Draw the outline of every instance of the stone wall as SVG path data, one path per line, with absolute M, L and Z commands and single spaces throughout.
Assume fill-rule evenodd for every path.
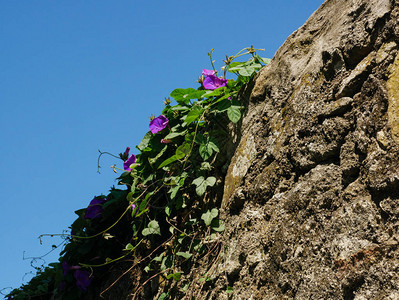
M 398 53 L 399 33 L 399 2 L 391 0 L 327 0 L 309 19 L 304 25 L 291 35 L 278 51 L 270 64 L 258 74 L 248 100 L 248 109 L 241 128 L 241 140 L 230 165 L 226 179 L 223 206 L 226 229 L 224 236 L 225 249 L 209 273 L 210 279 L 205 286 L 193 285 L 186 298 L 196 295 L 196 299 L 399 299 L 399 57 Z M 228 293 L 228 287 L 234 290 Z

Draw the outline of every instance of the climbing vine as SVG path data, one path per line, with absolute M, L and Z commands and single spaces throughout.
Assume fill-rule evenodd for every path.
M 185 290 L 191 283 L 197 263 L 202 260 L 210 261 L 218 256 L 222 247 L 220 234 L 224 229 L 224 223 L 219 217 L 218 208 L 231 138 L 228 125 L 239 123 L 244 108 L 238 97 L 240 91 L 250 80 L 253 75 L 270 61 L 259 56 L 252 46 L 242 50 L 234 56 L 227 56 L 219 73 L 215 68 L 212 58 L 213 49 L 208 53 L 212 69 L 203 69 L 198 88 L 174 89 L 164 103 L 165 107 L 159 116 L 150 118 L 149 130 L 137 147 L 138 154 L 130 154 L 130 147 L 118 156 L 122 161 L 120 170 L 117 163 L 113 167 L 115 172 L 122 171 L 117 183 L 125 188 L 112 188 L 108 195 L 95 196 L 87 208 L 76 211 L 78 217 L 71 227 L 70 233 L 62 235 L 66 242 L 58 262 L 41 269 L 30 283 L 14 290 L 8 295 L 9 299 L 24 299 L 39 295 L 64 299 L 77 299 L 89 290 L 95 281 L 99 281 L 108 268 L 118 262 L 134 257 L 132 266 L 101 293 L 106 293 L 122 276 L 135 268 L 140 270 L 140 279 L 135 287 L 134 295 L 138 296 L 147 283 L 157 276 L 163 290 L 160 299 L 165 299 L 171 292 L 171 288 Z M 242 55 L 250 55 L 249 60 L 240 63 L 235 60 Z M 236 75 L 234 79 L 226 79 L 227 72 Z M 200 280 L 207 280 L 207 274 L 201 274 Z M 110 153 L 100 152 L 99 163 L 101 155 Z

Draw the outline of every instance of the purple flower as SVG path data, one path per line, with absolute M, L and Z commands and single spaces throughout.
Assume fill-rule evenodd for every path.
M 64 262 L 62 263 L 63 273 L 65 277 L 69 271 L 72 270 L 76 270 L 80 269 L 80 266 L 73 266 L 66 262 Z
M 149 127 L 150 131 L 154 134 L 162 130 L 167 127 L 169 121 L 165 116 L 161 115 L 150 121 Z
M 216 72 L 217 71 L 204 69 L 202 71 L 202 75 L 205 76 L 214 75 Z
M 127 157 L 129 156 L 130 147 L 127 147 L 124 153 L 124 156 Z
M 208 75 L 203 81 L 203 87 L 208 90 L 214 90 L 220 87 L 225 87 L 228 81 L 227 79 L 220 78 L 214 75 Z
M 72 269 L 72 266 L 66 262 L 63 262 L 62 265 L 63 271 L 63 275 L 66 276 L 68 272 Z
M 92 280 L 92 277 L 90 277 L 90 273 L 88 271 L 79 269 L 74 272 L 74 276 L 76 280 L 76 285 L 80 290 L 85 291 L 86 291 L 90 284 Z
M 130 172 L 132 169 L 129 167 L 136 162 L 136 156 L 133 154 L 124 162 L 123 167 L 124 165 L 124 170 L 128 172 Z
M 63 275 L 66 276 L 68 272 L 71 268 L 71 264 L 70 266 L 67 262 L 63 262 L 62 265 L 63 271 Z
M 94 198 L 90 203 L 86 210 L 86 212 L 84 216 L 85 219 L 92 219 L 100 217 L 102 213 L 103 207 L 102 209 L 102 205 L 105 201 L 106 203 L 106 198 L 102 197 L 94 197 Z

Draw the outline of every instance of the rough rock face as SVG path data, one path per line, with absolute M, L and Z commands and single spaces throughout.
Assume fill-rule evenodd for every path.
M 225 251 L 209 274 L 211 281 L 196 295 L 197 299 L 399 299 L 399 24 L 399 0 L 327 0 L 302 27 L 292 34 L 278 51 L 270 64 L 259 73 L 248 98 L 248 109 L 240 131 L 241 140 L 230 165 L 225 185 L 223 205 L 226 228 L 224 237 Z M 228 285 L 234 289 L 232 293 L 225 292 Z

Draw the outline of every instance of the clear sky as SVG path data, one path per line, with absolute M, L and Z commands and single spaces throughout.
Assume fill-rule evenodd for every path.
M 290 34 L 303 24 L 306 20 L 321 4 L 323 0 L 307 0 L 185 1 L 181 0 L 157 1 L 119 1 L 91 0 L 57 1 L 5 0 L 0 2 L 0 210 L 0 288 L 17 287 L 31 279 L 30 260 L 23 260 L 23 251 L 28 256 L 39 256 L 51 250 L 51 245 L 60 243 L 60 239 L 45 238 L 41 246 L 37 237 L 43 233 L 62 233 L 75 219 L 74 210 L 86 207 L 95 195 L 106 194 L 115 181 L 116 176 L 109 167 L 113 164 L 123 162 L 103 155 L 101 174 L 97 173 L 98 149 L 116 154 L 124 151 L 127 145 L 134 149 L 148 130 L 149 115 L 159 115 L 163 107 L 162 102 L 174 88 L 198 87 L 196 81 L 203 68 L 211 68 L 207 54 L 213 47 L 216 67 L 222 67 L 221 59 L 227 54 L 233 55 L 243 48 L 252 45 L 266 50 L 261 56 L 270 58 Z M 47 263 L 58 260 L 59 249 L 45 258 Z

